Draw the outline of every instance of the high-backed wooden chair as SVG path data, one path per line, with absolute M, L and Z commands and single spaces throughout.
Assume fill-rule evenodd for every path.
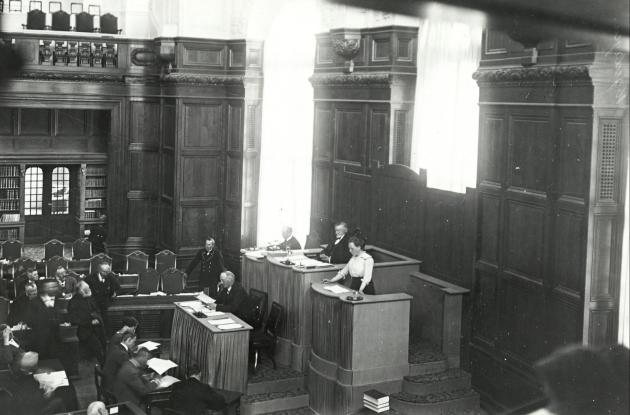
M 304 249 L 315 249 L 320 248 L 321 242 L 319 235 L 316 231 L 312 231 L 309 235 L 307 235 L 306 241 L 304 247 Z
M 61 31 L 70 31 L 70 15 L 66 12 L 62 10 L 58 10 L 52 14 L 52 30 Z
M 85 11 L 76 15 L 76 32 L 94 32 L 93 21 L 93 16 Z
M 46 278 L 54 278 L 56 270 L 60 265 L 67 269 L 68 267 L 68 262 L 65 258 L 58 256 L 54 256 L 46 261 Z
M 176 258 L 177 260 L 176 254 L 169 250 L 163 250 L 155 255 L 155 269 L 160 273 L 161 273 L 171 268 L 176 268 Z
M 248 322 L 256 330 L 261 329 L 266 315 L 268 300 L 268 293 L 252 288 L 250 288 L 249 293 L 250 301 L 252 308 L 254 308 L 252 315 L 252 320 Z
M 137 290 L 137 294 L 149 294 L 155 292 L 159 290 L 160 276 L 156 269 L 149 268 L 144 270 L 139 274 Z
M 0 324 L 4 324 L 7 323 L 8 319 L 10 300 L 4 297 L 0 297 Z
M 141 251 L 137 250 L 132 252 L 126 256 L 126 273 L 133 274 L 138 274 L 142 271 L 148 268 L 148 263 L 149 255 Z
M 258 360 L 258 355 L 260 351 L 266 351 L 271 359 L 273 364 L 274 369 L 276 370 L 275 351 L 277 340 L 278 332 L 281 325 L 284 314 L 284 308 L 278 303 L 274 301 L 272 304 L 270 312 L 264 327 L 260 330 L 252 334 L 250 338 L 250 353 L 254 353 L 254 371 L 255 373 Z
M 161 279 L 162 291 L 168 294 L 178 294 L 184 291 L 185 285 L 185 276 L 184 272 L 175 268 L 171 268 L 161 273 Z
M 73 250 L 72 255 L 74 260 L 78 260 L 89 259 L 92 257 L 92 246 L 90 241 L 86 238 L 79 238 L 73 242 L 72 249 Z
M 7 260 L 13 261 L 23 256 L 23 243 L 18 240 L 11 240 L 3 243 L 2 246 L 2 258 L 9 259 Z
M 100 16 L 100 29 L 101 33 L 114 34 L 118 34 L 122 31 L 118 29 L 118 18 L 110 13 L 107 13 Z
M 47 260 L 55 256 L 64 257 L 64 244 L 60 241 L 56 239 L 52 239 L 44 244 L 44 248 L 45 252 L 44 259 Z
M 90 259 L 89 273 L 92 274 L 98 271 L 98 267 L 99 267 L 101 263 L 108 263 L 111 268 L 112 262 L 112 258 L 107 255 L 103 253 L 99 253 L 99 254 L 92 256 Z
M 32 30 L 44 30 L 45 24 L 46 14 L 42 10 L 36 9 L 28 12 L 27 15 L 27 19 L 26 28 Z

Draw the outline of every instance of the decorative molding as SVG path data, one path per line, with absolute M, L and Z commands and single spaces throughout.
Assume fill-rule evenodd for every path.
M 241 75 L 218 75 L 206 74 L 184 73 L 171 73 L 164 76 L 162 80 L 167 83 L 190 84 L 213 85 L 220 85 L 224 84 L 231 85 L 240 85 L 244 84 L 245 78 Z
M 534 81 L 542 81 L 555 79 L 564 80 L 585 80 L 590 79 L 589 72 L 589 66 L 585 65 L 565 65 L 561 66 L 543 66 L 523 68 L 504 68 L 484 70 L 477 70 L 473 75 L 473 79 L 479 82 Z
M 71 73 L 42 71 L 40 72 L 20 72 L 16 74 L 15 78 L 19 79 L 38 80 L 78 81 L 79 82 L 123 82 L 123 74 L 108 74 L 86 73 Z
M 332 42 L 335 53 L 341 57 L 347 60 L 352 60 L 357 55 L 360 48 L 360 39 L 333 39 Z
M 134 65 L 139 66 L 151 66 L 157 64 L 158 60 L 158 54 L 154 50 L 146 48 L 136 48 L 131 51 L 131 61 Z
M 313 86 L 323 86 L 327 85 L 344 86 L 390 86 L 392 83 L 392 76 L 388 73 L 378 73 L 364 73 L 340 74 L 316 74 L 308 78 Z

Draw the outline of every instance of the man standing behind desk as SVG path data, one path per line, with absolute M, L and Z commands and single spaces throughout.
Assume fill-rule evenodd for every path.
M 103 324 L 106 334 L 109 328 L 107 310 L 120 287 L 117 277 L 111 272 L 111 266 L 107 263 L 100 263 L 97 273 L 89 275 L 85 280 L 89 286 L 92 292 L 92 295 L 99 307 L 101 316 L 103 320 Z
M 323 261 L 333 264 L 346 264 L 352 256 L 349 250 L 348 244 L 349 240 L 348 231 L 348 226 L 344 221 L 335 223 L 335 240 L 331 241 L 322 252 L 321 257 Z
M 186 276 L 190 275 L 200 262 L 199 283 L 206 294 L 211 294 L 210 291 L 215 289 L 219 282 L 219 277 L 222 272 L 225 271 L 223 257 L 216 247 L 216 243 L 213 237 L 207 237 L 206 239 L 204 248 L 198 251 L 196 255 L 186 269 Z
M 301 250 L 301 245 L 297 239 L 293 235 L 293 231 L 292 227 L 288 226 L 284 226 L 282 229 L 282 233 L 283 241 L 282 243 L 278 245 L 280 250 Z

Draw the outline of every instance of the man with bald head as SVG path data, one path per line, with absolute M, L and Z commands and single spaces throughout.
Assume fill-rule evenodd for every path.
M 293 235 L 293 231 L 292 227 L 288 226 L 283 226 L 281 233 L 282 233 L 283 242 L 279 244 L 279 250 L 301 250 L 301 245 L 297 239 Z
M 220 276 L 221 282 L 219 283 L 218 292 L 216 298 L 216 310 L 219 311 L 230 312 L 242 319 L 247 320 L 248 309 L 249 305 L 249 298 L 245 290 L 235 279 L 235 275 L 230 271 L 225 271 Z
M 77 325 L 77 335 L 84 351 L 88 353 L 88 357 L 95 357 L 102 366 L 105 360 L 105 335 L 102 318 L 99 307 L 92 295 L 89 285 L 86 282 L 82 281 L 77 284 L 77 294 L 73 296 L 68 305 L 68 318 L 71 323 Z
M 92 295 L 99 307 L 101 316 L 103 320 L 103 325 L 106 333 L 108 330 L 108 322 L 107 309 L 120 288 L 120 284 L 116 275 L 112 274 L 110 264 L 104 262 L 99 265 L 97 272 L 90 275 L 85 279 L 91 290 Z

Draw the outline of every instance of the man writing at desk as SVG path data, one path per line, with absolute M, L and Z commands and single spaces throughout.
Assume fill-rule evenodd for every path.
M 124 362 L 118 371 L 115 382 L 112 386 L 112 391 L 119 402 L 130 401 L 138 406 L 146 395 L 157 388 L 160 379 L 156 378 L 149 381 L 143 374 L 151 355 L 147 349 L 141 348 L 136 352 L 132 358 Z

